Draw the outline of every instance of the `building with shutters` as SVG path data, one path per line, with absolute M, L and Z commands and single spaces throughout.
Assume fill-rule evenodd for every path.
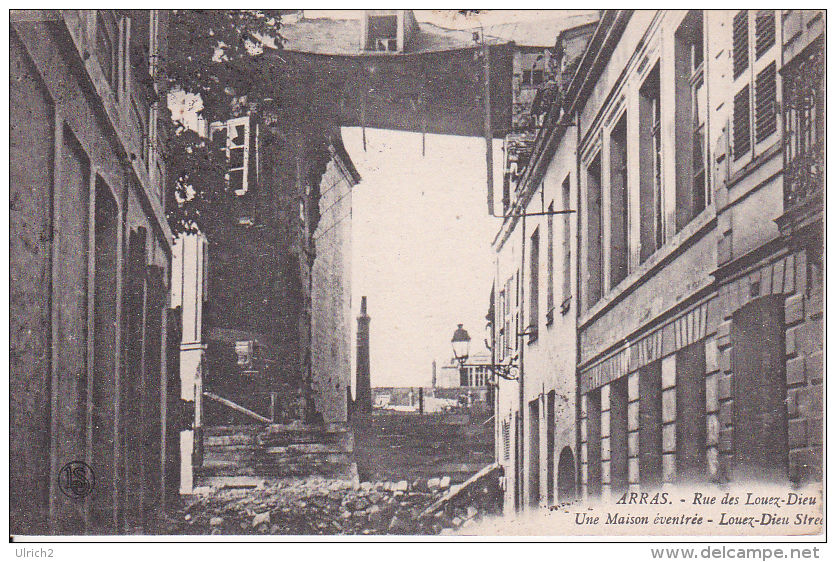
M 550 203 L 548 174 L 569 178 L 571 210 L 576 211 L 577 231 L 570 234 L 573 265 L 570 314 L 574 325 L 575 380 L 567 383 L 576 397 L 575 442 L 578 490 L 585 499 L 612 499 L 623 493 L 686 483 L 767 481 L 801 483 L 822 479 L 822 224 L 824 15 L 815 11 L 670 11 L 604 11 L 563 96 L 546 118 L 547 132 L 539 133 L 518 190 L 535 194 L 524 218 L 506 220 L 507 240 L 516 240 L 516 266 L 501 268 L 498 283 L 512 298 L 498 297 L 498 323 L 505 315 L 524 338 L 515 351 L 522 372 L 519 404 L 505 420 L 498 410 L 499 451 L 505 451 L 506 477 L 519 505 L 538 505 L 542 487 L 532 466 L 551 466 L 542 457 L 542 402 L 533 401 L 534 355 L 543 333 L 541 300 L 543 232 L 552 240 L 546 217 L 530 216 Z M 547 252 L 545 271 L 550 271 L 554 254 Z
M 168 360 L 167 343 L 170 330 L 168 303 L 172 237 L 165 216 L 166 163 L 162 153 L 163 130 L 158 103 L 167 41 L 168 13 L 161 10 L 16 10 L 11 13 L 10 44 L 10 202 L 10 340 L 10 533 L 15 534 L 101 534 L 151 532 L 171 493 L 177 491 L 176 432 L 171 421 L 177 388 Z M 72 462 L 85 462 L 91 470 L 71 474 L 63 468 Z
M 497 460 L 504 470 L 504 504 L 506 510 L 543 507 L 571 501 L 576 497 L 577 452 L 576 419 L 576 321 L 577 219 L 576 127 L 562 114 L 563 101 L 572 90 L 573 75 L 596 29 L 597 13 L 566 18 L 553 28 L 552 43 L 542 57 L 550 62 L 543 82 L 533 91 L 527 91 L 525 74 L 519 84 L 519 97 L 515 99 L 515 124 L 521 128 L 506 136 L 506 171 L 503 197 L 504 221 L 493 243 L 496 253 L 497 271 L 490 315 L 494 359 L 514 380 L 491 376 L 496 383 L 496 412 L 495 437 Z M 526 137 L 526 148 L 519 143 Z

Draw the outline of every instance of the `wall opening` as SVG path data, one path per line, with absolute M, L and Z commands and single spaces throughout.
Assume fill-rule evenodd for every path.
M 587 493 L 589 497 L 600 497 L 602 485 L 601 450 L 601 393 L 600 388 L 590 391 L 587 395 Z
M 627 408 L 628 400 L 627 377 L 622 377 L 610 384 L 610 473 L 611 489 L 613 493 L 621 493 L 627 490 L 628 484 L 628 444 L 627 440 L 628 428 Z
M 676 355 L 676 394 L 677 420 L 676 424 L 677 442 L 676 454 L 678 479 L 682 482 L 705 480 L 707 472 L 706 445 L 706 420 L 705 416 L 706 398 L 705 371 L 705 345 L 703 339 L 678 351 Z
M 643 487 L 653 488 L 661 485 L 662 481 L 662 375 L 661 359 L 640 368 L 639 374 L 640 401 L 639 408 L 639 463 L 640 481 Z
M 95 187 L 94 264 L 94 338 L 94 372 L 92 384 L 92 441 L 93 464 L 96 468 L 98 494 L 94 495 L 91 513 L 95 526 L 112 528 L 114 524 L 115 489 L 114 472 L 115 468 L 114 459 L 116 404 L 116 334 L 118 209 L 110 189 L 101 177 L 97 177 Z
M 576 488 L 575 461 L 574 456 L 570 447 L 567 446 L 562 449 L 558 460 L 557 493 L 557 499 L 560 504 L 565 504 L 575 501 L 576 495 Z
M 734 478 L 738 481 L 754 480 L 785 481 L 788 476 L 788 444 L 784 347 L 784 313 L 782 296 L 771 295 L 752 301 L 733 314 L 732 322 L 732 341 L 734 425 Z
M 535 507 L 539 505 L 540 495 L 540 412 L 539 405 L 540 401 L 538 398 L 529 402 L 529 464 L 528 479 L 529 505 Z

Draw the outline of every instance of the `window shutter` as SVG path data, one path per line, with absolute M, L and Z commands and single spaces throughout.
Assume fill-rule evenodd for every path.
M 748 34 L 748 12 L 744 9 L 734 17 L 733 24 L 733 73 L 735 79 L 747 68 L 749 63 Z
M 503 443 L 504 447 L 503 456 L 506 462 L 510 460 L 510 425 L 507 420 L 503 421 L 502 430 Z
M 755 91 L 755 130 L 756 142 L 760 142 L 770 136 L 776 129 L 776 65 L 773 61 L 762 71 L 756 76 Z
M 775 12 L 771 10 L 760 10 L 756 16 L 755 29 L 755 39 L 756 43 L 755 47 L 756 55 L 756 59 L 758 59 L 775 44 Z
M 750 121 L 749 100 L 749 86 L 747 85 L 734 97 L 733 114 L 733 150 L 734 158 L 738 159 L 749 151 L 751 142 L 749 125 Z

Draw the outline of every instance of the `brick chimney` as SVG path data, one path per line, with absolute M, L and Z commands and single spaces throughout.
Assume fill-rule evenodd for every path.
M 358 323 L 357 334 L 356 396 L 355 409 L 358 413 L 371 413 L 372 409 L 372 399 L 370 377 L 370 357 L 369 353 L 370 345 L 370 331 L 369 327 L 370 323 L 370 318 L 367 313 L 366 300 L 366 296 L 361 297 L 361 308 L 360 315 L 357 319 Z

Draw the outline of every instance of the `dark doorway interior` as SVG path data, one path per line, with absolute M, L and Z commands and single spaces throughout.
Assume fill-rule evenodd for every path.
M 757 480 L 782 481 L 787 479 L 788 449 L 786 398 L 786 381 L 784 357 L 783 298 L 779 296 L 767 296 L 748 303 L 733 315 L 732 330 L 734 385 L 733 391 L 734 409 L 734 479 L 738 481 Z
M 528 473 L 529 493 L 529 505 L 535 507 L 539 505 L 540 495 L 540 439 L 539 398 L 529 402 L 529 469 Z

